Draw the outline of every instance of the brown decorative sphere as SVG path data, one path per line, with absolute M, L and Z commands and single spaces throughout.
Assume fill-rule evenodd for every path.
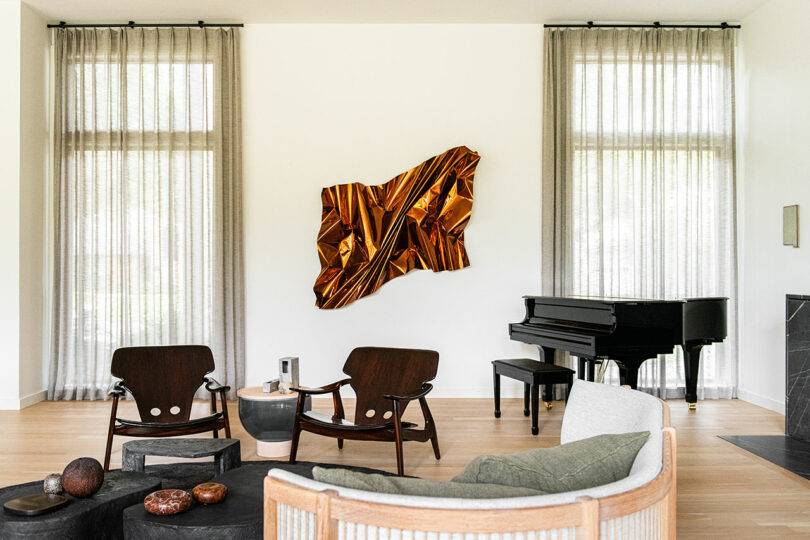
M 194 487 L 192 492 L 194 499 L 203 504 L 213 504 L 218 503 L 225 499 L 227 492 L 227 488 L 224 484 L 213 482 L 205 482 Z
M 65 468 L 62 474 L 62 484 L 64 491 L 73 496 L 79 498 L 89 497 L 99 490 L 103 484 L 104 476 L 104 472 L 101 465 L 97 460 L 87 457 L 83 457 L 72 461 Z
M 144 506 L 147 511 L 156 515 L 171 515 L 180 513 L 189 509 L 193 501 L 191 496 L 188 492 L 178 489 L 167 489 L 154 492 L 146 496 L 144 500 Z

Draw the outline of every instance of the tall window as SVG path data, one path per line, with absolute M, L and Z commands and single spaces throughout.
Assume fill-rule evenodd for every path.
M 210 345 L 215 354 L 217 377 L 236 388 L 243 383 L 243 324 L 240 133 L 238 38 L 235 29 L 158 28 L 92 28 L 84 29 L 55 29 L 53 39 L 55 98 L 55 209 L 54 300 L 49 397 L 53 399 L 103 398 L 110 383 L 109 364 L 113 350 L 123 346 L 193 343 Z
M 546 58 L 544 206 L 548 262 L 544 268 L 552 290 L 558 294 L 654 298 L 729 296 L 729 336 L 725 343 L 704 349 L 701 359 L 699 397 L 732 397 L 736 381 L 736 255 L 735 250 L 734 29 L 547 29 L 546 34 Z M 673 353 L 645 363 L 640 373 L 640 385 L 664 397 L 683 396 L 684 382 L 680 348 Z

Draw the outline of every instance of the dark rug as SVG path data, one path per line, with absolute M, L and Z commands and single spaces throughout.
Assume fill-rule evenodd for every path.
M 190 462 L 147 465 L 144 471 L 147 475 L 160 479 L 162 483 L 162 489 L 181 489 L 188 490 L 201 483 L 211 481 L 215 475 L 214 464 L 210 462 Z M 395 474 L 375 469 L 322 463 L 300 461 L 293 465 L 284 461 L 274 460 L 252 460 L 242 462 L 242 467 L 257 468 L 264 468 L 266 472 L 273 468 L 280 468 L 311 479 L 313 467 L 318 466 L 325 468 L 343 468 L 366 473 L 374 473 L 391 476 Z
M 762 458 L 806 479 L 810 480 L 810 443 L 785 436 L 721 436 L 719 437 Z

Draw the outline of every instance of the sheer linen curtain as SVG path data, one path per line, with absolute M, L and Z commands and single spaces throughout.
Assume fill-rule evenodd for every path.
M 126 346 L 181 344 L 206 344 L 212 349 L 217 367 L 213 377 L 235 389 L 244 384 L 244 305 L 239 37 L 237 28 L 57 28 L 52 35 L 54 96 L 53 187 L 55 239 L 49 399 L 104 399 L 111 381 L 110 362 L 114 349 Z
M 730 29 L 550 29 L 545 30 L 543 220 L 544 257 L 543 262 L 544 289 L 547 294 L 659 298 L 729 296 L 728 337 L 724 343 L 702 349 L 698 394 L 700 398 L 732 398 L 737 384 L 735 149 L 734 75 L 736 30 Z M 683 352 L 677 346 L 674 354 L 647 361 L 639 372 L 639 387 L 666 399 L 684 396 Z M 618 371 L 613 363 L 605 380 L 618 383 Z

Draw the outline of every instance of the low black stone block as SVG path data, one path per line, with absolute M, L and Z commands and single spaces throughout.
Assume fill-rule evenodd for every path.
M 160 487 L 161 483 L 160 479 L 137 473 L 117 471 L 106 472 L 103 486 L 91 497 L 79 499 L 68 496 L 70 502 L 64 507 L 47 514 L 31 517 L 20 516 L 0 511 L 0 538 L 5 539 L 77 540 L 110 540 L 123 538 L 123 525 L 122 517 L 124 509 L 143 500 L 146 495 Z M 25 495 L 40 492 L 44 489 L 42 480 L 0 489 L 0 505 L 9 500 Z

